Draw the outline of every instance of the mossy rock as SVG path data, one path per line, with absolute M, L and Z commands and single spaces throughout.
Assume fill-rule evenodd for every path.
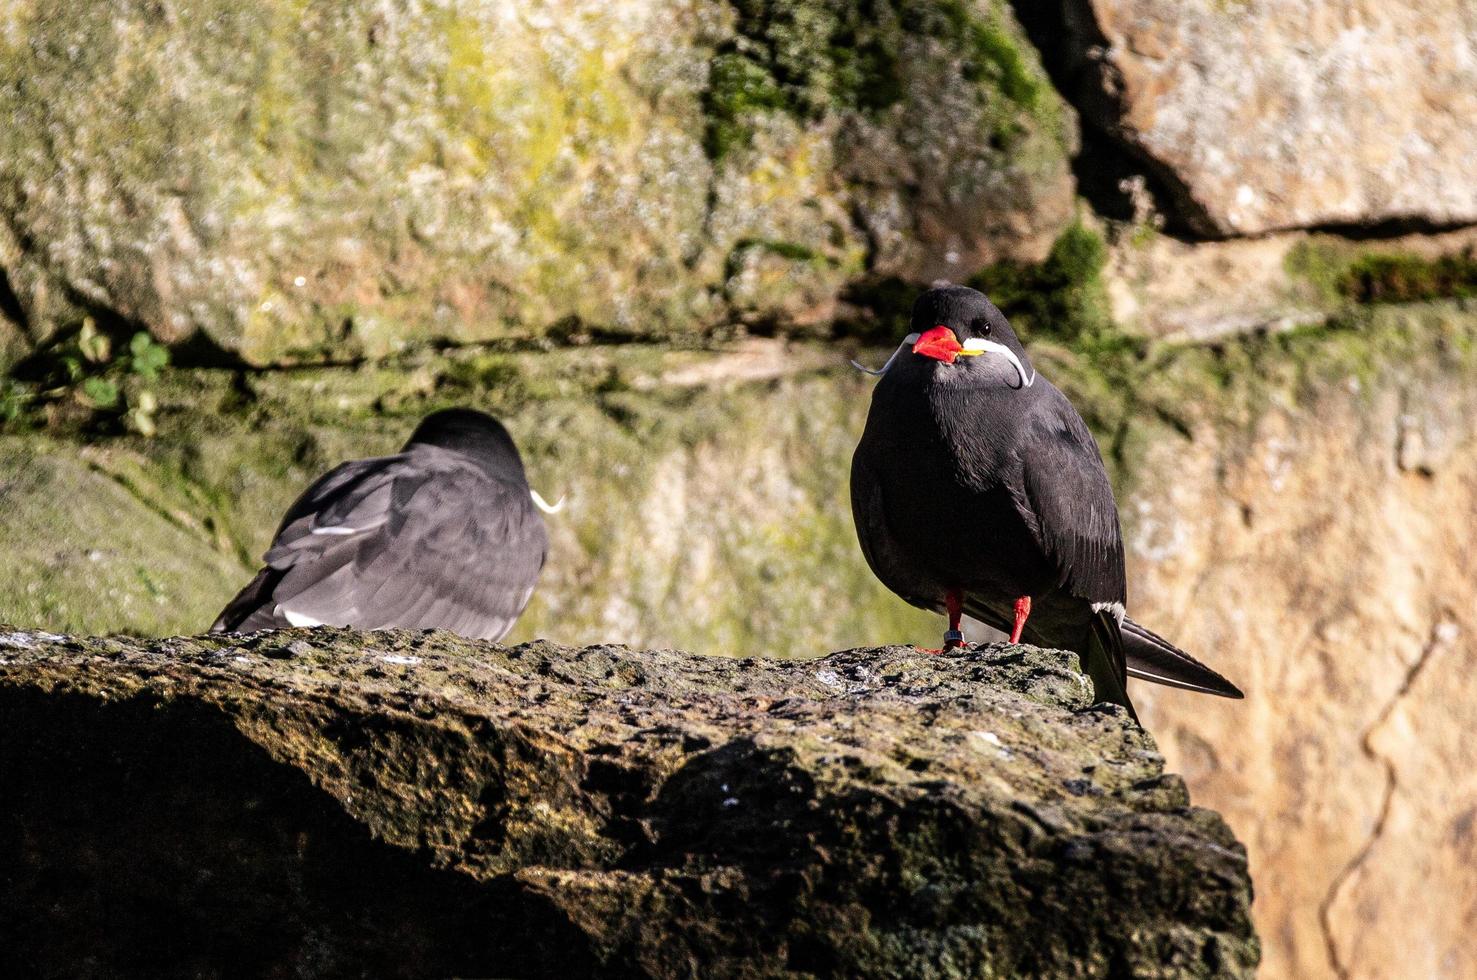
M 611 6 L 592 0 L 542 0 L 512 19 L 482 0 L 389 9 L 336 0 L 274 0 L 260 4 L 19 0 L 0 20 L 0 252 L 0 316 L 21 328 L 0 327 L 0 366 L 15 358 L 13 333 L 42 345 L 90 316 L 120 336 L 142 327 L 169 344 L 203 333 L 213 347 L 257 364 L 293 359 L 379 357 L 428 338 L 461 342 L 540 334 L 567 323 L 632 337 L 700 335 L 733 317 L 779 323 L 826 321 L 843 285 L 867 266 L 919 280 L 1011 255 L 1038 257 L 1070 217 L 1072 124 L 1003 0 L 919 0 L 882 6 L 822 0 L 771 10 L 713 0 Z M 774 243 L 752 283 L 729 274 L 750 242 Z M 801 57 L 813 29 L 828 40 L 815 65 Z M 867 36 L 861 56 L 847 53 L 851 31 Z M 714 134 L 733 128 L 745 135 L 717 148 Z

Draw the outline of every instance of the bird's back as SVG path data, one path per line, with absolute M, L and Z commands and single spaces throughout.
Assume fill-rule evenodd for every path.
M 414 443 L 398 455 L 346 463 L 317 481 L 289 509 L 266 556 L 266 565 L 221 614 L 212 629 L 231 632 L 321 624 L 376 628 L 443 628 L 474 638 L 500 639 L 510 629 L 530 597 L 547 550 L 546 530 L 524 483 L 496 476 L 458 451 Z

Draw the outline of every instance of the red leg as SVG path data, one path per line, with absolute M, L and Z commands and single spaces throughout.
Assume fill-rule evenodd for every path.
M 946 592 L 945 601 L 948 618 L 948 629 L 945 635 L 944 650 L 949 650 L 964 646 L 964 640 L 960 627 L 960 622 L 962 614 L 962 591 L 955 589 L 951 589 Z
M 1024 626 L 1030 614 L 1032 602 L 1030 596 L 1024 596 L 1017 599 L 1014 606 L 1014 624 L 1010 639 L 1011 644 L 1019 644 Z
M 952 588 L 945 593 L 945 603 L 949 624 L 948 629 L 945 635 L 943 647 L 936 650 L 920 648 L 923 652 L 937 654 L 965 646 L 962 633 L 960 629 L 960 622 L 962 614 L 962 591 Z

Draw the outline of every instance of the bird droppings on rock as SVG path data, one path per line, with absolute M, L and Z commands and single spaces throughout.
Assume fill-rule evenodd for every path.
M 38 643 L 56 643 L 67 639 L 62 636 L 54 633 L 42 632 L 14 631 L 0 634 L 0 647 L 5 647 L 19 649 L 29 649 Z
M 1217 814 L 1190 806 L 1178 777 L 1165 777 L 1151 738 L 1120 711 L 1093 711 L 1070 653 L 996 644 L 928 658 L 905 646 L 851 650 L 813 661 L 743 660 L 602 646 L 570 648 L 539 642 L 508 648 L 436 634 L 319 629 L 234 638 L 212 636 L 153 641 L 111 637 L 34 644 L 0 667 L 0 795 L 0 903 L 19 912 L 0 921 L 0 972 L 62 972 L 82 956 L 107 975 L 281 973 L 309 961 L 319 975 L 903 976 L 1252 976 L 1258 958 L 1245 853 Z M 219 652 L 296 645 L 309 650 L 288 660 L 240 656 L 223 672 Z M 861 676 L 877 679 L 868 689 L 835 690 L 817 675 Z M 387 676 L 381 658 L 414 659 Z M 1005 756 L 985 734 L 1021 750 Z

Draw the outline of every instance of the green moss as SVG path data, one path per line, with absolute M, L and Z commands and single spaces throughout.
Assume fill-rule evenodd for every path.
M 1339 281 L 1358 253 L 1351 244 L 1342 239 L 1322 237 L 1310 237 L 1291 248 L 1283 260 L 1284 270 L 1293 280 L 1305 283 L 1311 287 L 1317 299 L 1327 303 L 1338 303 L 1341 297 Z
M 1338 279 L 1338 288 L 1342 294 L 1360 303 L 1404 303 L 1477 296 L 1477 259 L 1469 252 L 1431 259 L 1405 254 L 1374 253 L 1362 256 L 1350 265 Z
M 785 96 L 772 76 L 760 65 L 751 59 L 733 52 L 716 56 L 710 66 L 709 84 L 704 96 L 704 107 L 708 122 L 705 134 L 705 150 L 711 159 L 720 159 L 736 147 L 746 143 L 751 133 L 747 119 L 753 113 L 784 109 L 788 105 Z
M 1284 266 L 1289 276 L 1309 284 L 1320 298 L 1329 303 L 1353 302 L 1358 304 L 1409 303 L 1477 296 L 1477 259 L 1471 250 L 1431 258 L 1410 253 L 1369 250 L 1339 239 L 1315 237 L 1300 243 L 1289 251 Z
M 987 294 L 1018 329 L 1029 335 L 1075 341 L 1097 335 L 1112 327 L 1102 272 L 1107 260 L 1107 248 L 1100 235 L 1078 222 L 1068 227 L 1054 244 L 1047 258 L 1039 264 L 1003 262 L 981 269 L 968 283 Z
M 1103 356 L 1105 349 L 1132 345 L 1114 332 L 1103 274 L 1107 259 L 1107 246 L 1099 234 L 1076 221 L 1059 236 L 1045 260 L 1039 263 L 1000 262 L 987 267 L 968 278 L 967 284 L 984 292 L 1007 316 L 1030 344 L 1044 342 Z M 920 291 L 918 285 L 897 277 L 873 277 L 852 282 L 842 298 L 859 310 L 859 315 L 840 317 L 835 325 L 836 334 L 884 344 L 905 333 L 913 303 Z
M 736 34 L 713 58 L 703 107 L 709 123 L 705 143 L 710 157 L 716 160 L 751 139 L 753 114 L 778 111 L 811 121 L 836 111 L 856 111 L 875 115 L 905 100 L 910 84 L 916 83 L 907 60 L 922 61 L 928 48 L 941 48 L 962 60 L 961 74 L 986 102 L 998 97 L 1045 121 L 1054 133 L 1062 127 L 1061 104 L 1019 35 L 1004 22 L 1005 13 L 993 5 L 984 10 L 960 0 L 808 0 L 785 4 L 764 0 L 730 0 L 736 13 Z M 1011 130 L 1007 112 L 996 122 L 999 135 Z
M 704 146 L 715 161 L 750 140 L 753 114 L 778 110 L 811 121 L 834 109 L 881 108 L 899 100 L 902 86 L 897 76 L 896 15 L 885 5 L 878 5 L 879 21 L 868 18 L 860 5 L 824 0 L 782 5 L 764 0 L 734 0 L 737 35 L 716 54 L 710 66 L 709 86 L 704 95 L 704 111 L 709 123 Z
M 747 238 L 738 242 L 730 252 L 725 264 L 724 279 L 730 279 L 741 272 L 747 255 L 757 252 L 774 256 L 788 262 L 801 263 L 820 268 L 825 268 L 833 264 L 829 259 L 810 247 L 794 242 Z
M 982 14 L 978 5 L 960 0 L 943 0 L 934 7 L 922 5 L 907 8 L 903 23 L 914 33 L 927 36 L 939 36 L 963 42 L 961 46 L 968 59 L 964 67 L 964 77 L 971 82 L 993 84 L 1010 100 L 1030 110 L 1038 111 L 1054 100 L 1048 91 L 1050 86 L 1033 62 L 1022 53 L 1021 39 L 1002 25 L 998 9 L 991 8 L 988 14 Z M 936 9 L 937 17 L 927 16 Z

